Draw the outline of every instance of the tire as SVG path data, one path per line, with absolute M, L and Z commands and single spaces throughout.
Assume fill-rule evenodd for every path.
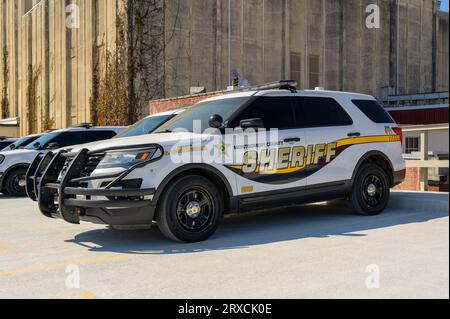
M 382 213 L 385 209 L 389 201 L 390 195 L 390 184 L 388 175 L 383 169 L 376 165 L 372 164 L 366 164 L 360 168 L 356 176 L 350 195 L 349 203 L 354 212 L 366 216 L 373 216 Z
M 167 188 L 159 200 L 156 216 L 156 221 L 162 233 L 168 238 L 175 241 L 188 243 L 204 241 L 214 234 L 218 227 L 223 214 L 223 208 L 222 197 L 217 187 L 207 179 L 201 176 L 195 175 L 190 175 L 174 180 Z
M 26 196 L 25 179 L 25 177 L 27 170 L 26 168 L 19 168 L 14 170 L 10 173 L 8 175 L 5 182 L 5 187 L 6 191 L 9 195 L 18 197 L 22 197 Z

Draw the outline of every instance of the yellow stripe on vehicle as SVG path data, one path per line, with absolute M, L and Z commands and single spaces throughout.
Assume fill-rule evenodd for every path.
M 345 139 L 337 141 L 337 148 L 347 146 L 363 144 L 376 143 L 398 142 L 400 142 L 400 137 L 397 135 L 383 135 L 381 136 L 376 136 L 358 137 Z

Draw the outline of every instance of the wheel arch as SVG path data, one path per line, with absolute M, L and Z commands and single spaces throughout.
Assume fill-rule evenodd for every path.
M 390 182 L 391 188 L 394 184 L 394 170 L 393 165 L 391 161 L 387 155 L 382 152 L 378 151 L 370 151 L 362 156 L 358 162 L 353 173 L 352 178 L 352 185 L 360 168 L 364 165 L 368 163 L 372 163 L 377 165 L 386 171 L 388 175 Z
M 153 202 L 158 206 L 159 199 L 166 189 L 169 184 L 174 180 L 182 176 L 191 175 L 198 175 L 209 179 L 218 187 L 223 199 L 224 207 L 226 213 L 231 212 L 238 212 L 238 202 L 233 195 L 233 189 L 224 174 L 217 169 L 207 164 L 189 164 L 178 168 L 171 172 L 159 185 L 153 198 Z
M 27 170 L 29 168 L 30 164 L 28 163 L 19 163 L 10 167 L 5 171 L 1 180 L 0 181 L 0 190 L 4 188 L 5 184 L 5 182 L 9 176 L 14 170 L 23 168 Z

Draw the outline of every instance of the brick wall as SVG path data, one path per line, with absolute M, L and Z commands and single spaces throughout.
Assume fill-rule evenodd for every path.
M 395 187 L 395 189 L 400 190 L 420 191 L 420 169 L 418 168 L 407 168 L 406 170 L 406 174 L 405 181 L 401 184 Z
M 185 96 L 174 98 L 155 100 L 149 102 L 149 113 L 152 114 L 158 113 L 186 106 L 192 105 L 201 101 L 208 98 L 221 95 L 225 93 L 224 91 L 218 91 L 216 92 Z
M 406 173 L 405 181 L 401 184 L 395 187 L 396 190 L 419 191 L 420 191 L 420 168 L 407 168 Z M 449 192 L 449 187 L 448 183 L 445 184 L 441 183 L 439 184 L 428 185 L 428 191 L 433 192 Z

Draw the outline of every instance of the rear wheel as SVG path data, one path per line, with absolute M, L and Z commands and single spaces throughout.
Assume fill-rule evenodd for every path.
M 371 164 L 367 164 L 360 168 L 355 179 L 350 196 L 350 204 L 353 210 L 357 213 L 370 216 L 382 213 L 388 204 L 390 196 L 390 186 L 389 179 L 385 171 L 377 165 Z
M 159 200 L 158 209 L 156 215 L 156 221 L 162 233 L 170 239 L 183 242 L 197 242 L 205 240 L 215 233 L 217 229 L 223 213 L 223 205 L 221 195 L 216 186 L 207 179 L 201 176 L 193 175 L 180 178 L 171 183 Z
M 19 168 L 9 173 L 5 182 L 5 188 L 8 194 L 12 196 L 18 196 L 16 197 L 26 196 L 26 188 L 25 190 L 26 185 L 25 174 L 26 176 L 27 169 L 23 168 Z

